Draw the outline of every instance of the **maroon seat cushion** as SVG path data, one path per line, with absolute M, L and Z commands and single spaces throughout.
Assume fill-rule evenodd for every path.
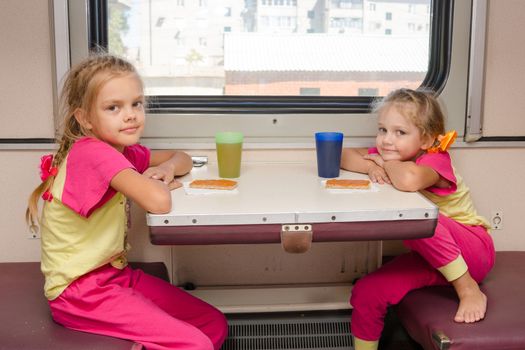
M 54 322 L 51 317 L 48 304 L 43 293 L 44 278 L 41 272 L 39 263 L 0 263 L 0 350 L 115 350 L 135 350 L 142 349 L 141 345 L 125 340 L 70 330 Z M 140 263 L 131 265 L 141 268 L 147 272 L 167 280 L 167 271 L 164 263 Z
M 439 349 L 436 342 L 432 340 L 434 333 L 441 332 L 449 338 L 451 343 L 450 350 L 466 350 L 525 349 L 525 252 L 497 252 L 495 266 L 481 285 L 481 289 L 488 296 L 488 307 L 485 319 L 479 322 L 471 324 L 460 324 L 453 321 L 458 305 L 458 299 L 453 287 L 429 287 L 410 292 L 395 309 L 398 317 L 410 336 L 426 349 Z

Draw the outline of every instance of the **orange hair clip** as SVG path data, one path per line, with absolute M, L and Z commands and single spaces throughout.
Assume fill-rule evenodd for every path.
M 455 141 L 457 136 L 457 132 L 454 130 L 450 130 L 452 131 L 449 131 L 443 135 L 439 135 L 432 146 L 426 151 L 429 153 L 431 153 L 446 152 L 454 142 Z

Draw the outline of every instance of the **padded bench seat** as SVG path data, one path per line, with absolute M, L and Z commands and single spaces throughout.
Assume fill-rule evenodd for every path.
M 142 345 L 125 340 L 70 330 L 54 322 L 51 317 L 48 304 L 43 293 L 44 278 L 40 270 L 40 263 L 36 262 L 28 263 L 0 263 L 0 350 L 138 350 L 143 349 Z M 169 281 L 166 266 L 160 262 L 153 263 L 129 263 L 132 267 L 141 269 L 148 273 Z
M 467 350 L 496 350 L 525 349 L 525 252 L 497 252 L 495 266 L 481 285 L 481 290 L 488 296 L 488 311 L 483 321 L 470 324 L 457 323 L 452 321 L 458 306 L 458 299 L 452 287 L 428 287 L 410 292 L 396 308 L 397 316 L 410 336 L 426 350 L 435 349 Z

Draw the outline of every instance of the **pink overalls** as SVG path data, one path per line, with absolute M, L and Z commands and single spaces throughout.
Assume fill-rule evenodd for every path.
M 417 164 L 431 167 L 443 178 L 447 179 L 451 184 L 449 189 L 428 188 L 430 199 L 436 202 L 441 209 L 434 235 L 429 238 L 403 241 L 411 251 L 397 257 L 377 270 L 362 278 L 354 285 L 350 302 L 353 307 L 351 326 L 354 337 L 367 341 L 378 341 L 384 326 L 384 318 L 388 307 L 397 304 L 411 290 L 434 285 L 449 285 L 449 281 L 453 280 L 465 272 L 452 269 L 444 272 L 443 268 L 459 264 L 466 267 L 474 280 L 480 283 L 494 265 L 495 251 L 492 239 L 486 229 L 485 225 L 469 225 L 463 224 L 441 213 L 443 211 L 458 217 L 470 217 L 466 214 L 475 214 L 467 188 L 463 187 L 461 179 L 454 174 L 449 155 L 445 152 L 437 154 L 425 154 L 416 160 Z M 451 203 L 446 203 L 447 197 L 455 193 L 458 198 L 454 198 Z M 465 193 L 458 194 L 460 185 Z M 459 209 L 468 208 L 466 212 Z M 371 148 L 370 153 L 375 152 Z
M 72 329 L 126 339 L 142 344 L 149 350 L 183 349 L 188 350 L 218 350 L 227 336 L 227 324 L 224 315 L 214 307 L 163 280 L 126 266 L 125 199 L 110 186 L 111 178 L 122 169 L 133 168 L 142 173 L 148 168 L 150 160 L 150 150 L 140 145 L 127 146 L 122 154 L 106 143 L 93 138 L 85 137 L 76 141 L 61 166 L 52 188 L 53 200 L 45 203 L 42 218 L 42 270 L 46 278 L 45 292 L 48 299 L 53 319 L 58 323 Z
M 108 264 L 76 280 L 57 298 L 49 302 L 53 319 L 66 327 L 77 330 L 131 340 L 143 345 L 149 350 L 183 349 L 188 350 L 219 350 L 227 335 L 227 323 L 222 313 L 210 305 L 163 280 L 147 274 L 139 270 L 134 270 L 129 267 L 120 270 Z
M 481 282 L 494 264 L 495 254 L 492 239 L 483 226 L 466 226 L 440 214 L 434 236 L 429 238 L 403 241 L 405 245 L 413 251 L 400 255 L 377 270 L 361 278 L 353 288 L 350 302 L 353 307 L 351 324 L 352 334 L 359 339 L 374 341 L 379 339 L 383 328 L 385 315 L 388 307 L 399 303 L 404 296 L 412 290 L 428 286 L 450 284 L 437 269 L 456 259 L 460 253 L 468 266 L 468 270 L 477 283 Z

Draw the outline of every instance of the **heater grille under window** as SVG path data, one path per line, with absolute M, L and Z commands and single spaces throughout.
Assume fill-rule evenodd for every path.
M 300 315 L 296 317 L 264 317 L 259 320 L 256 314 L 249 319 L 229 319 L 229 336 L 221 350 L 275 350 L 288 349 L 292 350 L 323 349 L 332 350 L 353 349 L 352 339 L 350 332 L 350 317 L 346 315 L 329 317 L 325 316 L 316 317 L 312 316 L 305 317 Z

